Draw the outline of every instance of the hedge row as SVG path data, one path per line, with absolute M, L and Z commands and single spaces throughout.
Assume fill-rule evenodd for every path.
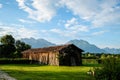
M 11 60 L 5 59 L 7 60 L 0 60 L 0 64 L 32 64 L 39 63 L 37 61 L 29 60 L 22 59 L 18 60 Z

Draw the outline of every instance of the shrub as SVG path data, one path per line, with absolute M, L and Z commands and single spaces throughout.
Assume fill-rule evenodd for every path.
M 102 60 L 101 59 L 97 59 L 97 61 L 100 65 L 102 62 Z
M 120 80 L 120 76 L 119 78 L 120 74 L 120 62 L 115 58 L 111 58 L 113 57 L 105 59 L 104 59 L 102 63 L 102 67 L 100 68 L 94 68 L 95 75 L 94 75 L 96 79 L 97 80 Z

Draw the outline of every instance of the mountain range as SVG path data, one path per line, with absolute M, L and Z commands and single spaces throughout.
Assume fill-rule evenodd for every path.
M 76 40 L 71 40 L 66 43 L 70 43 L 73 44 L 82 49 L 86 52 L 97 53 L 106 53 L 106 51 L 102 49 L 101 49 L 94 45 L 87 42 L 87 41 L 82 40 L 78 40 L 74 39 Z
M 56 44 L 49 42 L 48 41 L 44 39 L 40 39 L 28 38 L 23 38 L 20 40 L 32 46 L 32 48 L 40 48 L 44 47 L 55 46 Z
M 82 49 L 86 52 L 95 53 L 112 53 L 119 54 L 120 53 L 120 49 L 110 48 L 106 47 L 108 48 L 104 48 L 102 49 L 93 44 L 91 44 L 88 42 L 84 40 L 80 40 L 74 39 L 75 40 L 71 40 L 64 44 L 73 44 Z M 26 43 L 31 45 L 33 49 L 34 48 L 40 48 L 52 46 L 55 46 L 56 44 L 50 42 L 44 39 L 40 39 L 28 38 L 24 38 L 20 40 Z

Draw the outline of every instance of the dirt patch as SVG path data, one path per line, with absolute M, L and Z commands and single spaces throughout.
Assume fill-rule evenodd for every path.
M 10 76 L 6 73 L 0 70 L 0 80 L 16 80 L 16 79 Z

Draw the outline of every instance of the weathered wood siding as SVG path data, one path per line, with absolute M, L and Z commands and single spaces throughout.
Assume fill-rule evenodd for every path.
M 32 53 L 27 54 L 29 53 L 24 53 L 23 56 L 23 58 L 26 58 L 30 60 L 34 60 L 39 62 L 39 64 L 43 64 L 54 65 L 59 65 L 58 54 L 60 53 L 56 52 L 52 52 L 44 53 L 40 53 L 30 52 Z
M 51 52 L 49 54 L 49 65 L 59 65 L 59 63 L 58 56 L 59 52 L 53 52 L 55 53 Z

